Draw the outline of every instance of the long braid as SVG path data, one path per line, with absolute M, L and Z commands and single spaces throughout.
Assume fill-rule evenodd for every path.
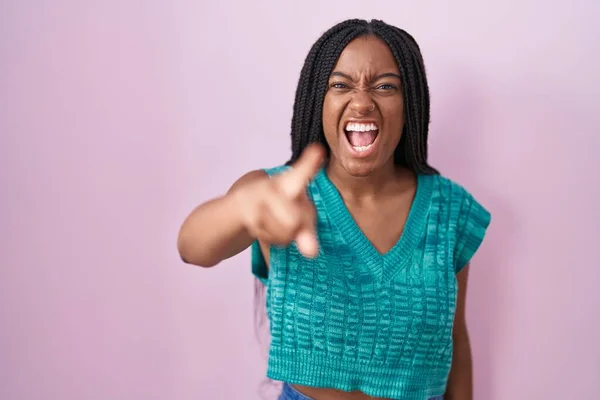
M 335 26 L 323 34 L 312 47 L 306 59 L 300 75 L 294 106 L 294 114 L 292 120 L 292 159 L 287 163 L 289 164 L 295 161 L 307 145 L 313 142 L 320 142 L 326 145 L 325 139 L 322 130 L 322 106 L 327 87 L 326 83 L 333 68 L 342 51 L 353 38 L 358 37 L 367 26 L 367 21 L 349 20 Z
M 341 31 L 337 37 L 333 39 L 333 46 L 323 49 L 322 55 L 319 59 L 317 63 L 315 82 L 316 89 L 314 92 L 315 96 L 310 98 L 311 104 L 313 105 L 311 115 L 312 113 L 311 124 L 308 131 L 306 146 L 311 142 L 320 142 L 326 145 L 326 142 L 323 131 L 322 120 L 322 111 L 325 95 L 328 87 L 329 73 L 326 72 L 332 70 L 341 52 L 347 45 L 353 39 L 361 33 L 355 29 Z
M 329 78 L 337 60 L 346 46 L 357 37 L 373 35 L 383 40 L 390 48 L 398 64 L 402 81 L 405 104 L 405 127 L 399 144 L 394 154 L 395 163 L 405 166 L 419 173 L 435 174 L 439 172 L 427 163 L 427 142 L 430 113 L 430 98 L 425 69 L 419 46 L 412 36 L 403 30 L 379 20 L 368 21 L 357 19 L 352 19 L 337 24 L 322 35 L 311 48 L 301 72 L 295 98 L 291 129 L 292 145 L 292 154 L 288 165 L 296 161 L 306 146 L 313 142 L 320 142 L 327 147 L 322 125 L 322 108 Z
M 419 120 L 420 128 L 423 132 L 427 132 L 428 130 L 430 114 L 429 101 L 429 90 L 425 74 L 425 68 L 419 47 L 414 38 L 404 31 L 397 28 L 394 28 L 400 35 L 404 37 L 408 45 L 412 45 L 411 47 L 415 50 L 411 52 L 412 60 L 415 66 L 416 78 L 421 84 L 417 85 L 419 98 L 420 98 L 418 110 L 425 114 Z M 423 135 L 416 135 L 417 143 L 415 150 L 416 154 L 423 158 L 427 159 L 427 143 L 423 139 Z
M 413 111 L 420 114 L 417 122 L 419 125 L 419 133 L 415 135 L 410 135 L 413 145 L 413 155 L 419 160 L 427 160 L 427 142 L 428 130 L 430 119 L 430 97 L 424 64 L 418 44 L 410 34 L 394 26 L 393 29 L 404 41 L 408 48 L 413 50 L 409 52 L 413 67 L 412 69 L 415 73 L 416 86 L 415 86 L 418 99 L 414 104 Z M 420 172 L 428 173 L 427 169 Z
M 306 130 L 305 125 L 310 124 L 311 119 L 307 114 L 306 108 L 310 107 L 311 102 L 307 100 L 313 81 L 312 77 L 314 73 L 315 62 L 320 49 L 328 38 L 327 35 L 323 35 L 312 47 L 306 58 L 304 65 L 301 71 L 295 98 L 294 107 L 294 111 L 292 119 L 292 132 L 302 132 Z M 292 152 L 307 146 L 303 143 L 304 135 L 292 135 Z M 335 34 L 341 27 L 337 26 L 330 30 L 331 34 Z

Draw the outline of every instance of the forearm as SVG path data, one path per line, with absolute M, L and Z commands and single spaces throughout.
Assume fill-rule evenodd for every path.
M 447 391 L 443 400 L 473 400 L 472 365 L 472 356 L 469 338 L 466 332 L 454 341 L 454 347 L 452 365 L 448 383 Z
M 178 249 L 181 257 L 184 262 L 204 267 L 211 267 L 226 259 L 235 255 L 244 250 L 252 243 L 253 239 L 246 231 L 243 225 L 239 205 L 234 193 L 230 193 L 224 196 L 210 201 L 196 208 L 185 220 L 180 230 L 178 238 Z

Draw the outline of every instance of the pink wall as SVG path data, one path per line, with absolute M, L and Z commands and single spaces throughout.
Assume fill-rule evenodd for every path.
M 600 111 L 598 2 L 496 1 L 455 1 L 445 7 L 434 1 L 372 3 L 367 1 L 291 2 L 113 1 L 4 1 L 0 5 L 0 182 L 2 190 L 0 224 L 0 399 L 257 399 L 265 362 L 252 330 L 253 288 L 247 252 L 209 271 L 181 264 L 174 248 L 178 226 L 191 207 L 225 190 L 231 182 L 248 169 L 278 164 L 288 157 L 288 136 L 295 85 L 307 49 L 324 29 L 345 17 L 378 17 L 408 29 L 421 43 L 429 71 L 433 105 L 431 145 L 432 161 L 451 177 L 468 186 L 494 213 L 494 222 L 485 245 L 474 261 L 468 310 L 475 360 L 476 400 L 597 398 L 600 372 L 600 267 L 595 246 L 600 234 L 599 189 Z

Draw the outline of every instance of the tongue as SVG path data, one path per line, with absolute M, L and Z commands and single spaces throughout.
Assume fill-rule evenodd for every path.
M 368 146 L 374 142 L 377 135 L 377 131 L 368 131 L 364 132 L 354 131 L 347 131 L 347 137 L 349 142 L 352 146 L 359 147 Z

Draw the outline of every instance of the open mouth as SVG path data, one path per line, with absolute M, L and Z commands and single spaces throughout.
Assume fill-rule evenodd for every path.
M 350 122 L 344 127 L 345 134 L 350 145 L 356 152 L 361 153 L 365 152 L 372 147 L 378 135 L 379 129 L 375 123 Z

